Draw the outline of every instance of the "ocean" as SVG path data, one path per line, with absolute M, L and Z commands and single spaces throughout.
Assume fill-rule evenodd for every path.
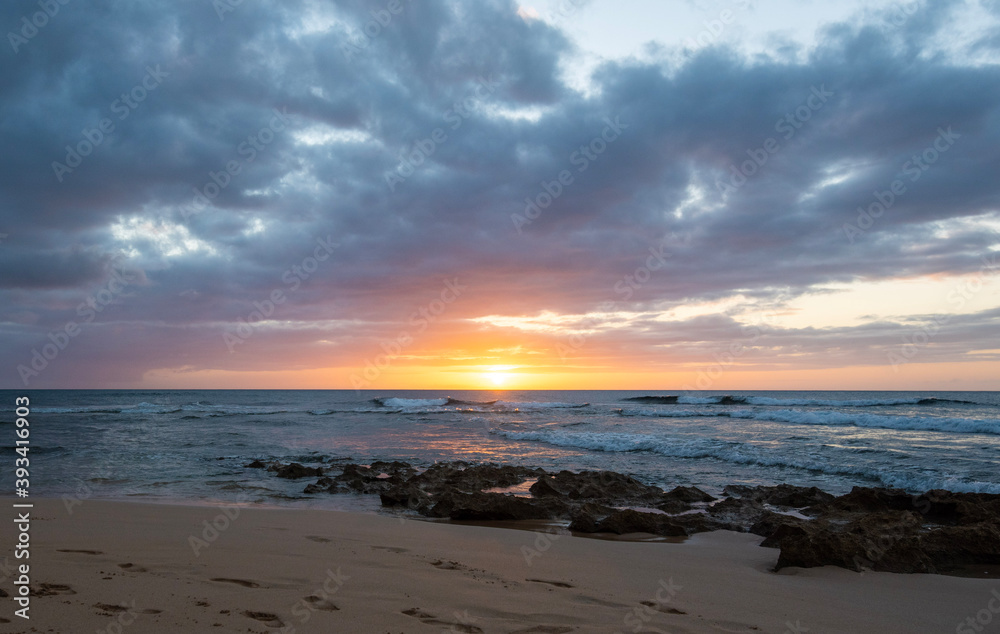
M 30 496 L 188 503 L 243 503 L 377 512 L 378 496 L 303 494 L 307 480 L 285 480 L 245 465 L 255 459 L 293 461 L 311 466 L 396 459 L 424 467 L 439 461 L 493 462 L 558 470 L 608 469 L 666 488 L 691 484 L 716 495 L 726 484 L 815 486 L 838 495 L 856 485 L 898 487 L 914 493 L 932 489 L 1000 493 L 1000 392 L 708 392 L 682 393 L 638 391 L 159 391 L 68 390 L 3 392 L 5 447 L 13 466 L 15 433 L 15 396 L 30 397 Z

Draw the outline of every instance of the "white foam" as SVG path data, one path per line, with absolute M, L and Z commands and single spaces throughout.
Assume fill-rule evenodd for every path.
M 551 445 L 605 452 L 635 452 L 646 451 L 669 457 L 687 459 L 702 459 L 709 458 L 736 464 L 787 467 L 845 476 L 862 477 L 880 482 L 884 486 L 897 487 L 914 491 L 923 491 L 938 488 L 959 492 L 1000 493 L 1000 484 L 966 480 L 946 475 L 937 476 L 906 473 L 888 473 L 883 469 L 869 469 L 862 466 L 849 466 L 815 454 L 791 454 L 787 452 L 773 452 L 749 444 L 711 439 L 678 439 L 645 434 L 582 432 L 573 433 L 555 430 L 519 432 L 493 428 L 490 433 L 516 441 L 542 442 Z
M 387 398 L 381 398 L 375 400 L 386 407 L 407 409 L 410 408 L 415 408 L 437 406 L 445 406 L 448 402 L 448 398 L 428 399 Z
M 718 417 L 809 425 L 850 426 L 869 428 L 896 429 L 906 431 L 929 431 L 949 433 L 976 433 L 1000 435 L 1000 420 L 946 417 L 891 416 L 858 412 L 815 411 L 805 410 L 661 410 L 642 408 L 617 410 L 620 415 L 630 417 L 685 418 L 702 417 Z

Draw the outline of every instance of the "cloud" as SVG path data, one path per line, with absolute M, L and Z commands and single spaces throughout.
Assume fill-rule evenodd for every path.
M 69 4 L 16 53 L 0 56 L 1 139 L 13 151 L 0 154 L 0 259 L 3 267 L 0 347 L 13 363 L 4 381 L 21 386 L 15 366 L 76 314 L 76 305 L 107 284 L 109 262 L 123 252 L 147 280 L 117 297 L 38 381 L 135 381 L 143 372 L 166 368 L 272 370 L 357 364 L 439 292 L 443 280 L 457 276 L 472 289 L 443 319 L 457 339 L 475 334 L 519 345 L 507 328 L 468 321 L 483 316 L 586 315 L 608 300 L 637 313 L 743 295 L 777 307 L 824 284 L 975 273 L 999 243 L 1000 69 L 933 48 L 955 18 L 951 3 L 933 2 L 888 32 L 884 15 L 825 26 L 812 49 L 788 58 L 744 54 L 719 44 L 677 58 L 682 42 L 662 43 L 662 57 L 606 60 L 596 68 L 586 95 L 566 85 L 563 70 L 582 54 L 566 32 L 513 2 L 405 1 L 397 14 L 384 2 L 244 2 L 219 19 L 211 3 L 190 1 L 121 7 L 116 3 Z M 698 353 L 688 341 L 727 342 L 740 323 L 720 314 L 669 325 L 641 320 L 600 335 L 600 349 L 649 361 L 665 346 Z M 797 344 L 821 364 L 870 360 L 866 340 L 883 325 L 854 328 L 784 333 L 773 358 Z M 277 290 L 286 297 L 267 324 L 233 355 L 221 338 Z M 641 267 L 649 250 L 670 237 L 670 258 L 626 302 L 614 285 Z M 959 359 L 990 327 L 970 317 L 950 325 L 954 344 L 941 359 Z M 906 188 L 853 242 L 843 230 L 897 181 Z M 52 166 L 99 130 L 103 118 L 115 126 L 60 183 Z M 559 186 L 561 192 L 518 232 L 512 217 Z M 133 106 L 125 105 L 152 68 L 167 74 Z M 319 239 L 340 244 L 330 258 L 304 270 Z M 912 169 L 945 129 L 955 133 L 951 146 Z M 0 24 L 20 24 L 20 8 L 12 2 L 0 7 Z M 611 121 L 623 124 L 613 142 L 602 137 Z M 388 175 L 406 174 L 391 190 Z

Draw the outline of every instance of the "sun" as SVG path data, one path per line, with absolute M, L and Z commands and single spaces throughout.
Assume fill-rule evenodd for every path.
M 513 368 L 510 366 L 494 366 L 483 371 L 481 375 L 484 382 L 489 384 L 496 388 L 500 388 L 504 387 L 512 380 L 513 376 L 509 371 Z
M 510 377 L 509 373 L 501 372 L 487 372 L 486 376 L 488 380 L 493 386 L 498 387 L 503 387 L 508 381 Z

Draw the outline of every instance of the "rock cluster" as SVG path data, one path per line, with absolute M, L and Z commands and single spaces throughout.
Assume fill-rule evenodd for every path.
M 750 532 L 765 538 L 761 546 L 780 548 L 776 570 L 790 566 L 807 567 L 833 565 L 855 570 L 958 574 L 971 565 L 1000 565 L 1000 495 L 947 492 L 939 489 L 915 496 L 900 490 L 857 487 L 838 498 L 815 487 L 727 485 L 720 500 L 695 487 L 677 487 L 668 491 L 613 471 L 547 472 L 541 469 L 492 464 L 438 463 L 421 472 L 405 462 L 375 462 L 370 465 L 346 464 L 339 475 L 331 475 L 330 469 L 256 461 L 245 466 L 266 469 L 284 478 L 319 477 L 304 488 L 306 493 L 341 493 L 378 494 L 384 507 L 402 507 L 428 517 L 483 521 L 508 520 L 569 520 L 569 530 L 579 533 L 647 533 L 663 536 L 683 536 L 714 530 Z M 517 486 L 523 487 L 533 480 L 527 494 L 490 491 Z

